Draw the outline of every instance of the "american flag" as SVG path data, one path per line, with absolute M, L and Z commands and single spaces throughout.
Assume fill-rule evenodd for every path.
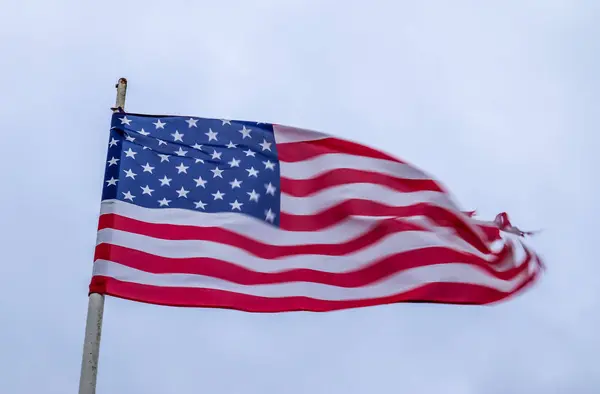
M 462 211 L 441 184 L 421 170 L 377 149 L 315 131 L 267 123 L 195 117 L 146 115 L 114 112 L 111 125 L 94 262 L 90 291 L 146 303 L 176 306 L 228 308 L 253 312 L 325 311 L 401 302 L 428 302 L 458 304 L 485 304 L 505 299 L 533 283 L 541 270 L 540 258 L 517 237 L 506 237 L 500 221 L 480 221 L 472 213 Z

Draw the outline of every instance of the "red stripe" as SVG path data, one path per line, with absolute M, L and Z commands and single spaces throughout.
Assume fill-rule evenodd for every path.
M 340 153 L 359 156 L 388 160 L 396 162 L 403 163 L 401 160 L 388 154 L 372 148 L 353 142 L 331 137 L 329 138 L 307 141 L 284 143 L 277 143 L 277 151 L 279 160 L 283 162 L 296 162 L 305 160 L 325 154 L 336 153 Z
M 376 172 L 343 168 L 330 171 L 311 179 L 303 179 L 299 180 L 281 177 L 281 192 L 297 197 L 305 197 L 325 189 L 339 185 L 361 183 L 367 183 L 381 185 L 400 192 L 434 191 L 441 192 L 445 192 L 434 180 L 428 179 L 404 179 Z
M 90 292 L 103 294 L 135 301 L 168 306 L 222 308 L 261 313 L 296 311 L 305 311 L 322 312 L 403 302 L 423 302 L 453 304 L 488 304 L 505 299 L 521 291 L 533 282 L 536 275 L 533 275 L 517 289 L 510 293 L 504 293 L 497 290 L 477 285 L 458 283 L 430 283 L 413 290 L 391 296 L 378 298 L 346 301 L 336 301 L 322 300 L 305 297 L 293 297 L 271 298 L 243 294 L 219 290 L 195 288 L 163 287 L 153 286 L 120 281 L 109 277 L 93 276 L 90 286 Z
M 166 224 L 148 223 L 114 214 L 105 214 L 99 218 L 99 229 L 111 228 L 119 230 L 167 240 L 206 240 L 234 246 L 243 249 L 249 253 L 261 258 L 272 259 L 293 255 L 314 254 L 337 256 L 345 255 L 362 249 L 392 234 L 407 231 L 427 231 L 416 224 L 394 219 L 384 219 L 375 223 L 372 228 L 359 236 L 343 243 L 333 244 L 311 244 L 289 245 L 282 246 L 266 244 L 222 228 L 216 227 L 202 227 Z
M 453 228 L 460 237 L 484 253 L 490 253 L 488 246 L 458 216 L 443 208 L 426 203 L 420 203 L 404 207 L 393 207 L 369 200 L 349 199 L 318 213 L 310 215 L 295 215 L 284 212 L 280 212 L 280 228 L 291 231 L 317 231 L 334 225 L 346 219 L 350 216 L 370 216 L 374 217 L 389 216 L 400 218 L 419 216 L 425 216 L 438 225 L 444 227 Z
M 399 253 L 385 257 L 371 263 L 366 261 L 364 266 L 357 270 L 340 273 L 323 272 L 311 269 L 298 269 L 284 270 L 277 272 L 257 272 L 226 261 L 210 258 L 168 258 L 157 256 L 136 250 L 108 244 L 101 244 L 96 247 L 95 259 L 109 260 L 136 269 L 157 274 L 177 273 L 208 276 L 243 285 L 256 285 L 292 282 L 311 282 L 347 288 L 355 288 L 368 285 L 409 269 L 432 265 L 454 263 L 463 263 L 472 265 L 484 270 L 490 275 L 503 280 L 510 280 L 522 272 L 527 270 L 530 256 L 519 266 L 502 272 L 497 272 L 491 268 L 494 262 L 489 263 L 478 257 L 443 247 L 433 247 Z M 499 262 L 510 256 L 510 250 L 504 255 L 497 258 Z M 281 266 L 278 261 L 272 261 L 273 266 Z
M 501 239 L 500 230 L 499 228 L 494 226 L 488 225 L 478 225 L 478 226 L 486 236 L 488 242 L 493 242 Z

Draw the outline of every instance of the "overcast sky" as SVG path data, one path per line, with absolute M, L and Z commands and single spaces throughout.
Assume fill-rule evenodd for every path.
M 128 111 L 267 121 L 325 131 L 384 149 L 427 170 L 448 186 L 465 209 L 476 209 L 485 218 L 505 210 L 521 228 L 545 230 L 529 242 L 544 258 L 548 271 L 532 290 L 501 304 L 484 307 L 400 304 L 330 313 L 249 314 L 235 311 L 167 308 L 107 298 L 98 377 L 98 393 L 229 393 L 233 394 L 478 393 L 600 393 L 600 314 L 598 172 L 600 81 L 600 1 L 565 0 L 462 1 L 338 0 L 157 1 L 3 0 L 0 29 L 1 208 L 0 309 L 0 392 L 4 394 L 73 393 L 77 391 L 97 220 L 115 81 L 122 76 L 129 78 Z

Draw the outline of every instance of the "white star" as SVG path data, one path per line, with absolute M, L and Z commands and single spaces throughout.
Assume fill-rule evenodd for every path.
M 224 119 L 220 119 L 222 122 L 222 126 L 224 126 L 226 124 L 231 125 L 231 121 L 229 120 Z
M 198 119 L 195 119 L 191 118 L 185 121 L 188 123 L 189 128 L 193 127 L 197 127 L 197 125 Z
M 158 200 L 158 201 L 161 207 L 162 206 L 169 206 L 169 204 L 171 201 L 172 200 L 168 200 L 165 198 L 161 199 L 163 200 Z
M 175 143 L 176 140 L 177 141 L 183 142 L 182 138 L 184 135 L 185 134 L 179 133 L 176 129 L 175 133 L 173 133 L 169 134 L 173 137 Z
M 206 205 L 208 204 L 204 203 L 200 200 L 196 202 L 194 202 L 195 206 L 195 208 L 200 208 L 204 210 Z
M 196 158 L 195 161 L 196 165 L 198 163 L 203 163 L 204 165 L 204 160 L 202 159 Z
M 179 147 L 179 149 L 177 151 L 173 152 L 179 156 L 184 156 L 189 152 L 184 150 L 183 151 L 182 147 Z
M 256 157 L 255 156 L 255 152 L 254 152 L 249 149 L 246 151 L 243 152 L 247 155 L 246 156 Z
M 275 218 L 275 213 L 270 209 L 266 211 L 265 212 L 265 216 L 266 216 L 265 220 L 270 222 L 273 223 Z
M 274 196 L 275 194 L 276 189 L 269 181 L 269 183 L 265 185 L 266 189 L 266 193 L 271 195 Z
M 225 146 L 228 148 L 237 148 L 237 144 L 232 143 L 232 141 L 231 141 Z
M 185 197 L 183 198 L 187 198 L 187 193 L 188 195 L 189 191 L 184 189 L 183 185 L 180 190 L 176 190 L 176 191 L 178 194 L 178 198 Z
M 145 164 L 147 165 L 142 165 L 143 171 L 144 172 L 148 172 L 152 174 L 152 170 L 156 167 L 149 166 L 151 165 L 148 163 Z
M 129 177 L 135 180 L 135 176 L 138 174 L 132 173 L 134 172 L 130 169 L 128 170 L 124 170 L 124 171 L 126 174 L 126 178 Z
M 187 173 L 187 168 L 188 170 L 189 166 L 185 166 L 182 162 L 179 166 L 175 167 L 178 171 L 178 174 L 183 173 Z
M 194 179 L 194 180 L 196 183 L 196 187 L 202 186 L 201 187 L 205 188 L 205 184 L 208 182 L 206 180 L 202 180 L 204 179 L 200 176 L 199 175 L 198 179 Z
M 143 146 L 143 150 L 146 150 L 151 148 L 147 146 Z
M 151 189 L 150 188 L 147 184 L 145 187 L 141 187 L 141 188 L 143 192 L 143 194 L 147 194 L 151 196 L 153 191 L 155 190 Z
M 232 203 L 228 203 L 232 206 L 232 210 L 237 210 L 241 211 L 241 207 L 243 204 L 244 203 L 239 203 L 236 198 L 236 200 Z
M 129 135 L 126 135 L 125 137 L 127 141 L 132 142 L 136 141 L 135 140 L 135 138 Z
M 135 155 L 138 153 L 134 151 L 130 148 L 128 150 L 124 152 L 126 155 L 126 157 L 130 157 L 134 159 L 135 159 Z
M 244 125 L 243 128 L 241 130 L 237 130 L 242 134 L 242 138 L 245 139 L 246 137 L 251 138 L 250 134 L 251 130 L 252 129 L 247 129 Z
M 161 182 L 161 186 L 170 186 L 170 181 L 173 180 L 169 178 L 168 179 L 166 175 L 161 179 L 158 180 Z
M 205 133 L 205 135 L 207 135 L 209 139 L 209 142 L 214 139 L 216 142 L 217 140 L 216 135 L 217 137 L 218 132 L 213 132 L 212 129 L 209 128 L 209 132 Z
M 161 139 L 157 138 L 158 144 L 158 146 L 160 146 L 164 144 L 165 145 L 167 145 L 167 142 Z
M 140 134 L 144 136 L 146 136 L 150 134 L 150 132 L 146 132 L 143 128 L 139 131 L 139 135 Z
M 259 171 L 254 169 L 254 167 L 249 168 L 251 169 L 246 169 L 247 172 L 248 170 L 249 175 L 247 176 L 252 177 L 257 177 Z
M 107 186 L 116 186 L 116 181 L 117 183 L 118 179 L 116 179 L 113 177 L 112 177 L 108 180 L 106 180 L 107 184 Z
M 239 180 L 235 179 L 231 182 L 229 182 L 229 183 L 233 189 L 237 187 L 237 188 L 241 188 L 241 185 L 242 181 L 237 181 Z
M 276 163 L 270 162 L 268 159 L 267 161 L 263 161 L 264 166 L 265 164 L 265 169 L 274 170 L 275 164 Z
M 225 193 L 222 193 L 218 190 L 217 192 L 212 194 L 213 198 L 214 196 L 214 200 L 220 199 L 218 200 L 223 200 L 223 195 L 224 197 Z
M 199 144 L 198 145 L 197 143 L 193 145 L 192 148 L 199 150 L 201 150 L 203 145 Z
M 167 123 L 162 123 L 160 119 L 158 119 L 157 122 L 153 123 L 156 127 L 156 129 L 164 129 L 164 127 L 166 124 Z
M 113 157 L 107 162 L 109 165 L 109 167 L 113 165 L 117 165 L 117 162 L 121 159 L 118 159 L 114 157 Z
M 271 151 L 271 144 L 273 143 L 268 142 L 264 139 L 263 138 L 263 142 L 259 144 L 261 147 L 263 152 L 264 151 L 266 150 Z
M 128 117 L 124 116 L 123 118 L 120 118 L 121 124 L 123 124 L 130 125 L 132 120 L 126 118 Z
M 222 175 L 221 175 L 224 170 L 222 170 L 217 167 L 214 169 L 209 170 L 214 173 L 213 178 L 218 177 L 223 178 Z
M 114 138 L 111 138 L 111 141 L 109 143 L 109 147 L 116 146 L 119 141 Z
M 229 164 L 231 168 L 235 167 L 239 167 L 240 162 L 241 161 L 234 158 L 232 160 L 227 163 Z
M 260 194 L 256 193 L 254 189 L 250 192 L 247 192 L 247 193 L 249 196 L 249 200 L 252 201 L 258 202 L 258 200 L 260 196 Z
M 136 197 L 130 193 L 130 191 L 126 192 L 122 192 L 122 193 L 124 196 L 123 198 L 127 200 L 127 199 L 131 201 Z
M 212 154 L 212 158 L 213 160 L 216 159 L 220 160 L 221 158 L 222 153 L 220 153 L 215 150 L 214 150 Z
M 158 155 L 161 159 L 161 164 L 164 160 L 165 161 L 169 162 L 169 155 L 163 154 L 158 154 Z

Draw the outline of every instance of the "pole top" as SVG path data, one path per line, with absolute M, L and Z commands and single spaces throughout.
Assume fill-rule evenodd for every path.
M 127 78 L 120 78 L 116 85 L 117 93 L 115 106 L 110 109 L 114 112 L 124 112 L 126 94 L 127 86 Z

